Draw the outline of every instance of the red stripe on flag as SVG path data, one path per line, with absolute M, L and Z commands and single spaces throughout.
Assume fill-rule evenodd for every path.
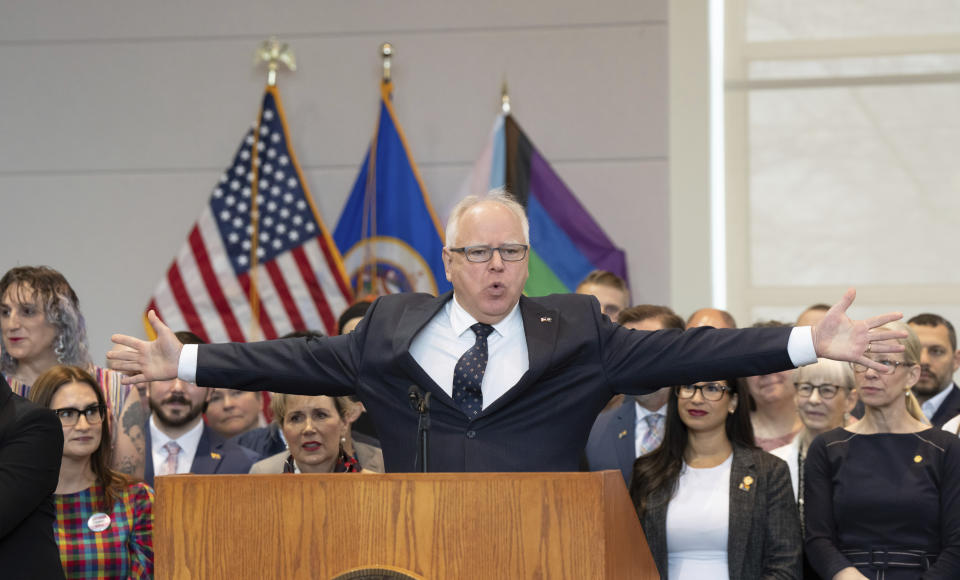
M 211 299 L 231 341 L 236 342 L 245 342 L 245 337 L 223 292 L 215 273 L 198 227 L 195 225 L 187 238 L 190 245 L 197 265 Z
M 315 240 L 322 251 L 327 265 L 327 269 L 335 280 L 340 291 L 345 301 L 350 301 L 352 294 L 352 290 L 350 290 L 348 282 L 343 277 L 339 275 L 340 270 L 337 266 L 337 262 L 332 253 L 328 245 L 324 236 L 317 236 Z M 313 291 L 313 285 L 310 290 Z
M 175 262 L 168 271 L 167 278 L 174 297 L 187 325 L 188 329 L 198 335 L 205 341 L 209 342 L 209 338 L 202 321 L 198 314 L 186 289 L 178 267 Z
M 326 299 L 319 282 L 314 273 L 302 246 L 299 246 L 291 251 L 306 286 L 309 291 L 324 324 L 328 335 L 333 336 L 337 328 L 337 322 Z M 334 276 L 339 282 L 340 282 L 339 276 Z M 321 247 L 325 244 L 320 243 Z
M 261 302 L 259 316 L 259 325 L 265 339 L 270 340 L 277 338 L 277 334 L 269 315 Z M 250 296 L 250 279 L 249 272 L 242 274 L 237 277 L 238 281 L 243 289 L 246 296 Z
M 273 283 L 275 289 L 287 314 L 294 331 L 299 331 L 306 330 L 305 324 L 297 306 L 290 292 L 285 278 L 275 260 L 272 260 L 264 265 Z

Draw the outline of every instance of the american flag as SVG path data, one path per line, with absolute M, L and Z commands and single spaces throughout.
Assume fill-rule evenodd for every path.
M 153 294 L 148 309 L 154 309 L 169 327 L 175 330 L 188 329 L 210 342 L 243 341 L 275 338 L 296 330 L 322 330 L 335 335 L 337 317 L 353 299 L 340 256 L 317 211 L 288 140 L 288 132 L 277 88 L 267 86 L 258 124 L 247 132 L 230 166 L 220 177 L 203 212 Z M 259 211 L 259 219 L 252 220 L 254 203 Z M 255 149 L 257 165 L 251 163 Z

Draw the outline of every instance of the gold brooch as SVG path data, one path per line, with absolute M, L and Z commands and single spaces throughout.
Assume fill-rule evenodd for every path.
M 751 487 L 754 482 L 754 478 L 747 474 L 739 485 L 739 489 L 745 491 L 749 492 Z
M 211 452 L 210 455 L 212 459 L 219 460 L 221 459 L 221 455 L 220 454 L 215 452 Z

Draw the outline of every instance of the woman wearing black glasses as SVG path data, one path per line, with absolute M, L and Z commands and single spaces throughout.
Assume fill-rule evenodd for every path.
M 66 578 L 110 577 L 115 578 L 153 578 L 152 524 L 153 490 L 144 483 L 130 483 L 123 475 L 111 470 L 110 423 L 104 420 L 107 410 L 103 394 L 93 376 L 81 367 L 57 365 L 39 376 L 30 391 L 30 400 L 55 411 L 62 425 L 64 437 L 63 456 L 55 499 L 57 515 L 54 532 Z
M 739 400 L 735 381 L 711 381 L 673 388 L 668 404 L 664 441 L 659 449 L 635 461 L 631 494 L 661 576 L 664 580 L 714 578 L 749 579 L 772 578 L 797 578 L 800 573 L 800 529 L 787 466 L 783 461 L 755 448 L 745 392 Z
M 930 426 L 911 390 L 920 377 L 921 344 L 909 326 L 899 321 L 882 328 L 908 332 L 909 337 L 900 341 L 906 351 L 895 354 L 876 354 L 870 357 L 885 367 L 883 373 L 861 365 L 853 365 L 856 386 L 865 409 L 864 418 L 852 426 L 831 430 L 813 441 L 806 457 L 804 482 L 807 559 L 822 577 L 837 580 L 875 578 L 886 580 L 948 578 L 960 578 L 960 441 L 954 435 Z

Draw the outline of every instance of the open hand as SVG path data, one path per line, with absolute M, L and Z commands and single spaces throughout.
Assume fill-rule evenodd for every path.
M 147 319 L 157 335 L 157 340 L 147 341 L 126 335 L 114 334 L 110 339 L 117 345 L 107 353 L 108 365 L 112 369 L 121 371 L 125 376 L 120 379 L 123 384 L 134 384 L 157 380 L 169 380 L 177 377 L 179 357 L 182 345 L 172 330 L 161 321 L 154 311 L 150 309 Z
M 846 292 L 841 300 L 831 308 L 820 322 L 812 328 L 814 345 L 818 357 L 858 363 L 884 374 L 888 372 L 884 366 L 867 357 L 865 353 L 895 353 L 904 351 L 904 346 L 894 342 L 883 342 L 907 337 L 907 333 L 902 331 L 879 329 L 883 325 L 902 318 L 902 313 L 896 312 L 888 313 L 861 320 L 851 320 L 845 313 L 855 298 L 857 292 L 851 287 Z

